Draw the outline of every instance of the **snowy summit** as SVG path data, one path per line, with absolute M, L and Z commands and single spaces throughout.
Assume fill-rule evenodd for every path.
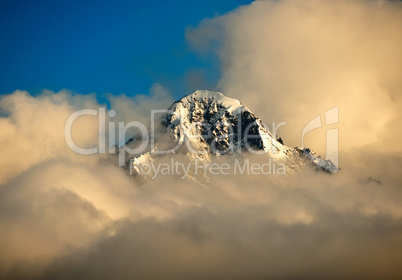
M 161 119 L 162 131 L 156 140 L 157 144 L 155 149 L 144 154 L 134 156 L 134 166 L 154 159 L 160 148 L 169 141 L 178 144 L 186 143 L 186 145 L 180 145 L 179 149 L 172 152 L 185 154 L 191 159 L 195 158 L 210 161 L 212 157 L 251 152 L 262 153 L 266 154 L 267 158 L 273 158 L 288 161 L 290 165 L 299 169 L 305 166 L 312 166 L 319 170 L 334 173 L 339 170 L 331 161 L 325 160 L 307 148 L 293 148 L 285 146 L 282 141 L 277 139 L 277 136 L 272 134 L 259 118 L 254 115 L 247 107 L 241 104 L 238 100 L 227 97 L 219 92 L 203 90 L 198 90 L 193 93 L 182 98 L 171 105 Z M 134 141 L 130 140 L 128 144 L 133 145 Z

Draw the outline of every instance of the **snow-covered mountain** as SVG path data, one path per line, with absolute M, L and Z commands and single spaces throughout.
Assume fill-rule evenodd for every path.
M 160 119 L 160 126 L 154 140 L 156 144 L 153 149 L 139 155 L 134 155 L 129 162 L 134 166 L 128 167 L 138 171 L 138 166 L 147 162 L 153 161 L 157 158 L 170 156 L 174 154 L 186 155 L 190 160 L 200 159 L 207 162 L 211 161 L 215 157 L 222 157 L 226 155 L 247 154 L 265 154 L 267 159 L 272 158 L 286 163 L 292 170 L 299 169 L 305 166 L 311 166 L 326 172 L 334 173 L 339 170 L 331 161 L 325 160 L 307 148 L 293 148 L 283 145 L 283 141 L 267 129 L 261 120 L 254 115 L 249 109 L 237 100 L 225 96 L 221 93 L 203 90 L 199 90 L 184 97 L 172 104 Z M 135 145 L 135 137 L 128 141 L 127 146 Z M 166 154 L 167 147 L 177 147 Z

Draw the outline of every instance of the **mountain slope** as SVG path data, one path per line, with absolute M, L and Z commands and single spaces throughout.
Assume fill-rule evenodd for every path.
M 291 148 L 286 146 L 264 126 L 263 122 L 258 118 L 246 107 L 237 100 L 225 96 L 221 93 L 203 90 L 199 90 L 184 97 L 172 104 L 160 119 L 161 127 L 157 137 L 154 149 L 141 155 L 136 155 L 132 161 L 134 170 L 138 170 L 138 166 L 146 162 L 152 161 L 163 154 L 184 154 L 191 160 L 200 159 L 206 161 L 211 161 L 211 157 L 218 157 L 228 154 L 266 154 L 267 158 L 272 158 L 287 162 L 293 169 L 300 169 L 305 166 L 311 166 L 333 174 L 339 170 L 331 161 L 325 160 L 307 148 Z M 166 146 L 175 147 L 166 153 Z

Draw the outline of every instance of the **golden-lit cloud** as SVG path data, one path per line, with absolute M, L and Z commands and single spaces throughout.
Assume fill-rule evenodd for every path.
M 339 106 L 340 149 L 346 151 L 372 144 L 375 150 L 387 150 L 389 146 L 393 145 L 393 152 L 402 152 L 399 143 L 402 137 L 398 123 L 401 119 L 402 105 L 402 82 L 400 75 L 402 68 L 402 4 L 398 1 L 388 1 L 342 0 L 338 1 L 306 0 L 283 0 L 279 1 L 257 1 L 220 17 L 203 21 L 197 28 L 187 29 L 187 36 L 195 48 L 204 52 L 217 50 L 222 62 L 221 70 L 223 76 L 219 85 L 220 89 L 227 94 L 241 100 L 267 123 L 284 121 L 288 123 L 278 131 L 289 146 L 301 146 L 301 130 L 310 120 L 335 106 Z M 325 127 L 306 136 L 307 145 L 322 154 L 325 153 Z

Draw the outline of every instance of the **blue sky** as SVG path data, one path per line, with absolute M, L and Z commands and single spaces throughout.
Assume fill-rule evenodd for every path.
M 96 93 L 101 101 L 106 93 L 119 94 L 124 93 L 130 96 L 140 93 L 147 94 L 153 83 L 159 83 L 168 88 L 177 98 L 199 87 L 206 88 L 213 88 L 219 78 L 219 63 L 216 58 L 199 56 L 191 50 L 185 39 L 185 29 L 189 26 L 195 26 L 204 18 L 223 14 L 241 5 L 248 4 L 250 0 L 159 1 L 155 0 L 145 1 L 71 1 L 40 0 L 30 1 L 0 1 L 0 73 L 1 77 L 0 94 L 10 93 L 17 89 L 26 90 L 35 95 L 45 88 L 56 92 L 65 88 L 81 94 Z

